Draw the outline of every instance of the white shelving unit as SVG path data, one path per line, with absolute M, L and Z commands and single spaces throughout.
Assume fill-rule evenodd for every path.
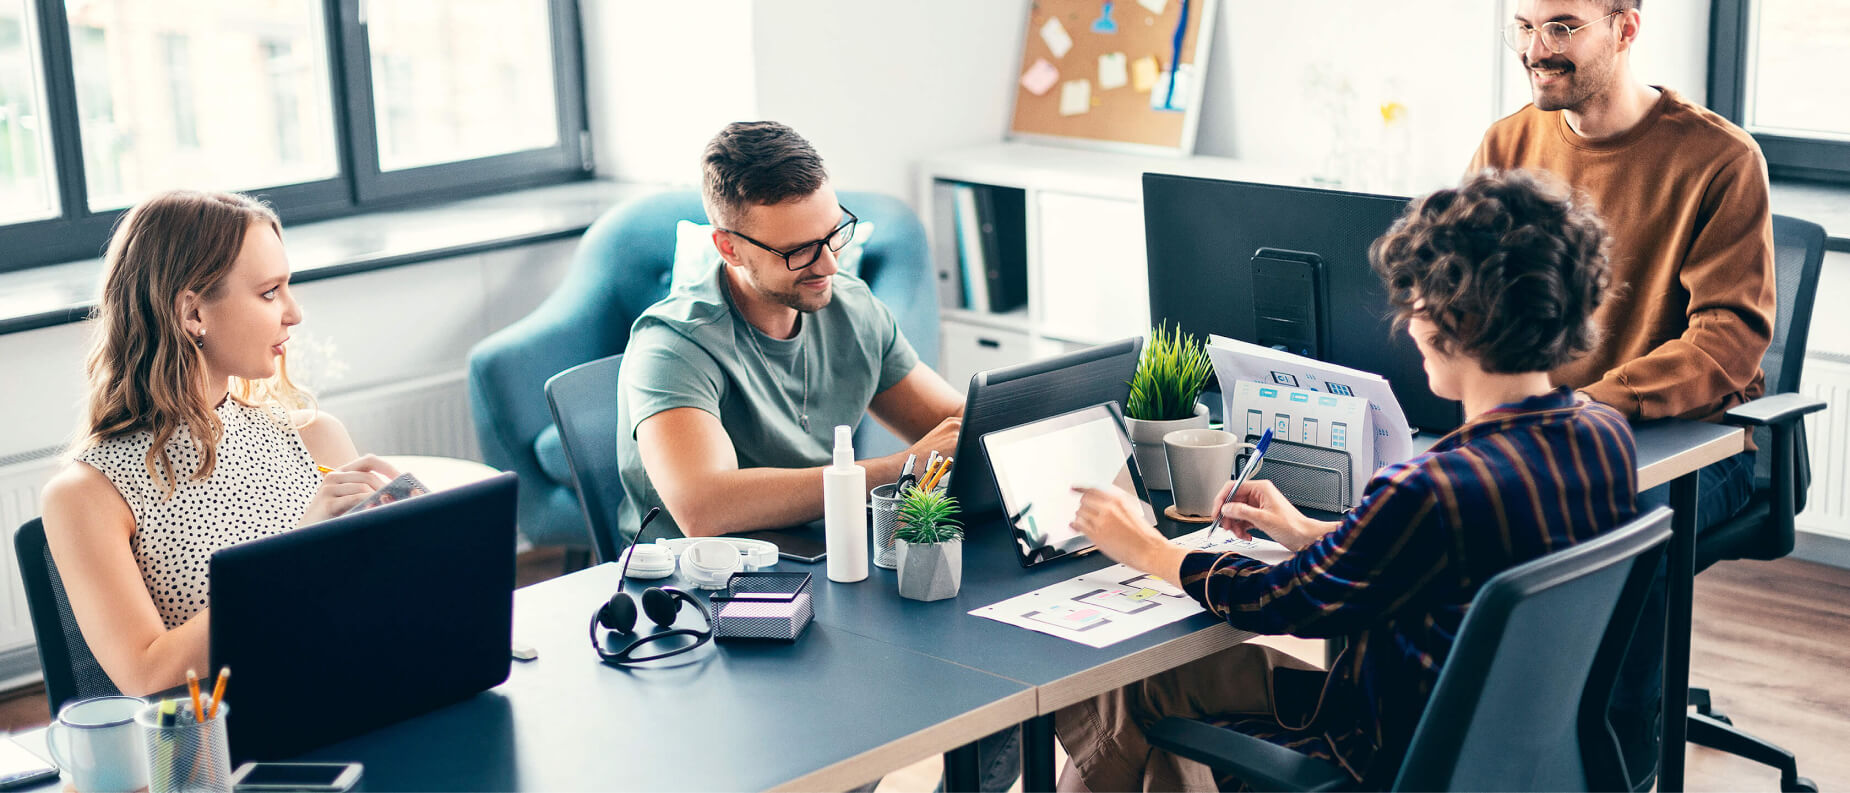
M 1023 362 L 1147 332 L 1150 323 L 1141 175 L 1149 172 L 1275 183 L 1298 183 L 1297 174 L 1225 158 L 1140 156 L 1018 143 L 1003 143 L 950 151 L 920 162 L 918 204 L 941 269 L 957 264 L 958 248 L 955 228 L 941 228 L 938 184 L 945 181 L 1025 190 L 1027 307 L 1000 314 L 943 305 L 940 371 L 959 387 L 978 371 Z

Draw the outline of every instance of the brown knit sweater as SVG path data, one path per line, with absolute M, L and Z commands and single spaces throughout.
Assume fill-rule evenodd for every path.
M 1612 235 L 1611 259 L 1617 292 L 1594 317 L 1604 336 L 1592 353 L 1550 373 L 1555 384 L 1577 387 L 1635 420 L 1672 417 L 1715 421 L 1727 409 L 1763 394 L 1765 380 L 1758 365 L 1770 342 L 1776 290 L 1766 164 L 1758 146 L 1745 130 L 1664 88 L 1658 102 L 1634 128 L 1614 138 L 1592 142 L 1574 133 L 1560 111 L 1544 112 L 1530 105 L 1490 126 L 1472 160 L 1470 170 L 1523 168 L 1553 172 L 1591 200 Z

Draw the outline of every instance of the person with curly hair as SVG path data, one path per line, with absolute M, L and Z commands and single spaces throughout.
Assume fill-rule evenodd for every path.
M 1360 503 L 1336 521 L 1315 521 L 1296 510 L 1268 480 L 1250 480 L 1228 503 L 1218 521 L 1242 538 L 1257 528 L 1295 553 L 1275 566 L 1235 553 L 1191 552 L 1142 521 L 1136 500 L 1120 490 L 1084 488 L 1074 525 L 1112 559 L 1173 582 L 1234 628 L 1260 633 L 1350 639 L 1328 674 L 1266 647 L 1241 645 L 1057 712 L 1054 725 L 1071 758 L 1059 784 L 1062 790 L 1204 790 L 1222 785 L 1205 766 L 1149 747 L 1142 730 L 1168 715 L 1205 719 L 1338 764 L 1365 788 L 1382 789 L 1392 784 L 1463 619 L 1482 584 L 1499 572 L 1618 527 L 1636 515 L 1635 446 L 1620 412 L 1550 383 L 1549 372 L 1595 348 L 1599 338 L 1591 317 L 1609 297 L 1608 235 L 1599 219 L 1559 183 L 1541 174 L 1490 171 L 1417 200 L 1369 252 L 1402 328 L 1419 346 L 1433 393 L 1462 402 L 1467 421 L 1420 456 L 1376 471 Z

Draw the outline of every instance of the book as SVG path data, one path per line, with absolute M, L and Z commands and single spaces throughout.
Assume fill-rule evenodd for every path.
M 963 306 L 978 311 L 987 311 L 990 304 L 988 293 L 987 265 L 982 238 L 977 186 L 959 183 L 954 190 L 957 208 L 957 238 L 964 290 Z
M 376 491 L 366 499 L 343 512 L 342 515 L 352 514 L 428 493 L 429 489 L 413 475 L 404 473 Z
M 935 274 L 938 282 L 939 304 L 944 307 L 967 308 L 964 291 L 958 235 L 957 183 L 937 180 L 933 185 L 934 239 L 933 251 Z
M 1026 266 L 1026 232 L 1025 191 L 1015 188 L 986 186 L 976 188 L 976 205 L 983 251 L 985 290 L 988 298 L 985 310 L 995 313 L 1004 313 L 1024 306 L 1027 301 Z

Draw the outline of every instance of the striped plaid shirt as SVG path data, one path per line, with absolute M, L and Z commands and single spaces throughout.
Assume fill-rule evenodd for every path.
M 1482 584 L 1503 570 L 1618 526 L 1636 514 L 1635 450 L 1629 426 L 1619 413 L 1600 403 L 1581 403 L 1565 388 L 1490 410 L 1440 440 L 1426 454 L 1376 471 L 1361 502 L 1344 515 L 1339 527 L 1276 567 L 1237 554 L 1191 553 L 1182 566 L 1184 588 L 1211 611 L 1239 629 L 1268 634 L 1351 638 L 1348 646 L 1318 686 L 1278 685 L 1277 733 L 1261 737 L 1336 758 L 1358 780 L 1384 787 L 1391 784 L 1467 609 Z M 1250 718 L 1237 728 L 1252 733 Z

